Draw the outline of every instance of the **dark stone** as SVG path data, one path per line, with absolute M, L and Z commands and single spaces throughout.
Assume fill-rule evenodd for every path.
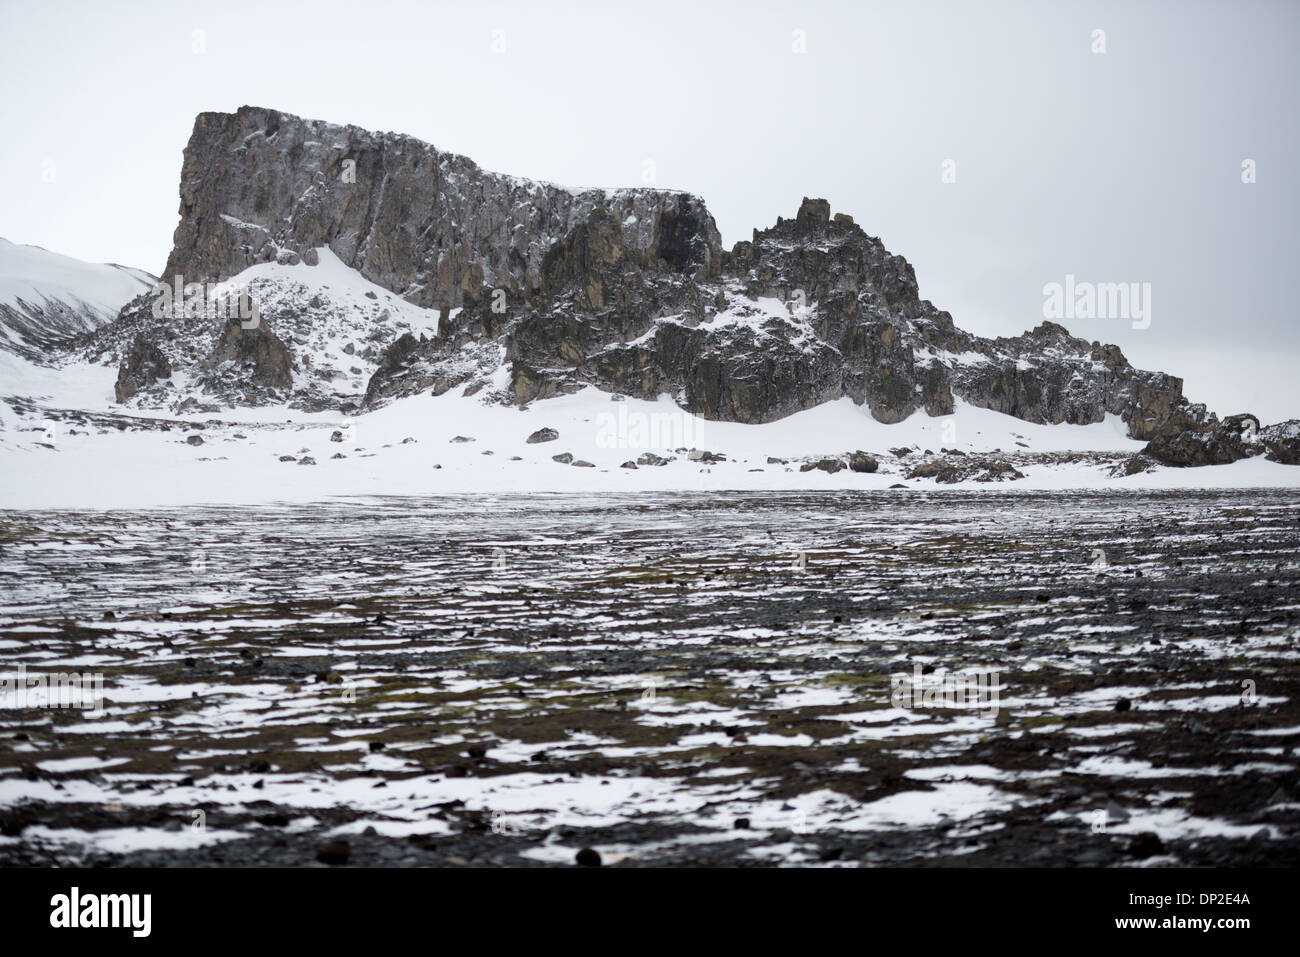
M 878 463 L 877 459 L 870 455 L 859 450 L 853 453 L 849 457 L 849 467 L 852 471 L 862 473 L 873 473 L 877 471 L 878 467 Z
M 1158 835 L 1153 832 L 1141 832 L 1133 837 L 1129 844 L 1128 850 L 1130 855 L 1139 859 L 1145 859 L 1165 852 L 1165 847 Z
M 332 840 L 318 847 L 315 860 L 328 865 L 335 866 L 347 864 L 351 855 L 351 847 L 347 841 L 339 840 Z
M 120 364 L 118 375 L 115 385 L 115 396 L 118 403 L 126 401 L 140 390 L 172 375 L 172 368 L 168 359 L 154 343 L 148 339 L 144 333 L 138 333 L 135 338 L 129 351 Z

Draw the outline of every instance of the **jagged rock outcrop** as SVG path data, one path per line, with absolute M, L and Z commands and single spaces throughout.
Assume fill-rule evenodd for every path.
M 1229 464 L 1244 458 L 1263 455 L 1270 460 L 1289 465 L 1300 464 L 1300 420 L 1289 420 L 1262 428 L 1257 417 L 1250 414 L 1237 414 L 1220 419 L 1198 403 L 1182 408 L 1165 422 L 1140 454 L 1166 465 L 1180 467 Z
M 496 373 L 497 356 L 485 343 L 502 343 L 510 366 L 510 390 L 500 398 L 522 404 L 592 386 L 649 400 L 667 392 L 689 410 L 710 419 L 765 423 L 847 394 L 880 421 L 898 422 L 920 409 L 934 416 L 952 413 L 955 397 L 1035 422 L 1087 424 L 1120 414 L 1134 436 L 1144 438 L 1184 401 L 1179 378 L 1133 369 L 1118 348 L 1074 338 L 1058 324 L 1046 323 L 1018 338 L 988 340 L 958 330 L 949 315 L 920 299 L 912 267 L 845 217 L 831 218 L 827 201 L 806 199 L 795 218 L 754 234 L 723 257 L 717 275 L 695 268 L 684 274 L 669 262 L 626 249 L 613 216 L 602 207 L 549 251 L 543 261 L 538 290 L 522 299 L 473 299 L 433 340 L 395 345 L 395 359 L 369 383 L 367 398 L 373 404 L 385 398 L 485 382 Z
M 226 321 L 209 355 L 204 362 L 206 369 L 217 371 L 228 384 L 234 379 L 254 388 L 289 390 L 292 386 L 292 362 L 285 344 L 264 326 L 245 328 L 239 319 L 235 318 Z
M 130 350 L 121 363 L 115 385 L 115 396 L 118 403 L 123 402 L 135 395 L 139 391 L 171 377 L 172 371 L 169 361 L 159 348 L 142 333 L 138 333 L 134 339 Z
M 1265 449 L 1265 454 L 1268 459 L 1285 465 L 1300 465 L 1300 420 L 1292 419 L 1266 427 L 1260 431 L 1259 437 Z
M 705 418 L 754 423 L 770 421 L 846 395 L 882 422 L 898 422 L 920 410 L 933 417 L 952 413 L 957 399 L 1038 423 L 1094 423 L 1117 414 L 1134 437 L 1150 441 L 1189 408 L 1178 377 L 1134 369 L 1116 346 L 1076 338 L 1050 321 L 1018 337 L 987 339 L 959 330 L 951 316 L 920 297 L 914 269 L 822 198 L 805 198 L 797 213 L 724 252 L 712 217 L 697 196 L 651 189 L 578 191 L 483 171 L 471 161 L 399 134 L 378 134 L 246 106 L 233 114 L 201 114 L 186 149 L 181 184 L 181 219 L 163 280 L 221 281 L 261 262 L 292 267 L 304 291 L 261 302 L 270 333 L 284 352 L 259 336 L 220 363 L 195 343 L 193 327 L 155 326 L 150 334 L 176 367 L 197 368 L 207 393 L 259 400 L 237 382 L 223 389 L 218 376 L 242 367 L 256 383 L 305 408 L 376 406 L 401 396 L 457 390 L 491 401 L 522 405 L 589 387 L 652 400 L 664 394 Z M 402 307 L 438 310 L 438 323 L 384 322 L 388 310 L 347 327 L 354 350 L 345 358 L 310 338 L 313 316 L 357 311 L 310 274 L 325 257 L 337 257 Z M 87 351 L 122 356 L 140 310 L 128 307 L 110 331 L 94 338 Z
M 1199 404 L 1186 407 L 1167 419 L 1143 449 L 1143 453 L 1166 465 L 1181 467 L 1228 464 L 1262 451 L 1258 439 L 1259 421 L 1252 415 L 1233 415 L 1222 420 Z
M 721 252 L 719 235 L 701 200 L 684 193 L 646 189 L 573 191 L 550 184 L 482 171 L 471 159 L 439 150 L 411 137 L 304 119 L 257 107 L 244 107 L 233 113 L 205 113 L 198 115 L 182 164 L 180 221 L 162 278 L 169 283 L 179 273 L 187 283 L 226 279 L 254 263 L 300 259 L 311 263 L 317 248 L 325 246 L 368 279 L 423 307 L 455 307 L 487 286 L 518 293 L 537 285 L 546 251 L 603 207 L 609 210 L 627 247 L 682 268 L 715 269 Z

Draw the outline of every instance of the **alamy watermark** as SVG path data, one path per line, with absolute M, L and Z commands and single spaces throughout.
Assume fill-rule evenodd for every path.
M 690 448 L 703 446 L 702 425 L 700 418 L 681 411 L 647 412 L 629 411 L 625 404 L 619 404 L 617 412 L 602 412 L 596 418 L 597 435 L 596 444 L 601 449 L 632 449 L 646 451 L 659 448 Z
M 160 282 L 153 289 L 155 300 L 151 308 L 154 319 L 207 318 L 240 319 L 242 328 L 250 329 L 259 328 L 261 321 L 259 306 L 246 289 L 240 288 L 227 289 L 224 296 L 219 294 L 220 283 L 184 283 L 182 276 L 177 275 L 172 285 Z
M 919 710 L 930 709 L 966 709 L 982 711 L 995 718 L 999 710 L 999 673 L 995 670 L 968 672 L 947 672 L 924 675 L 922 665 L 916 662 L 910 676 L 905 673 L 891 675 L 891 703 L 894 707 Z
M 1110 319 L 1131 320 L 1133 329 L 1147 329 L 1151 323 L 1151 304 L 1152 284 L 1148 282 L 1114 282 L 1106 283 L 1078 282 L 1073 274 L 1067 274 L 1064 283 L 1050 282 L 1043 286 L 1042 292 L 1044 296 L 1043 317 L 1050 320 L 1069 319 Z
M 28 674 L 25 665 L 19 663 L 16 672 L 0 673 L 0 708 L 7 709 L 45 708 L 80 709 L 89 712 L 89 717 L 98 717 L 103 714 L 103 673 L 52 673 Z

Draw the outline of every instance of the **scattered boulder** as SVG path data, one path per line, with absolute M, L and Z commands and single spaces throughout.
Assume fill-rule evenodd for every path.
M 636 464 L 643 466 L 662 466 L 667 464 L 671 459 L 662 457 L 654 453 L 646 452 L 637 458 Z
M 190 434 L 185 441 L 192 446 L 200 446 L 204 444 L 204 440 L 202 436 L 197 434 Z
M 550 428 L 542 428 L 532 433 L 526 440 L 527 444 L 536 444 L 549 442 L 558 440 L 559 434 L 557 430 Z
M 638 467 L 636 462 L 630 460 L 623 463 L 620 467 L 625 469 L 629 469 L 636 470 Z
M 316 856 L 317 861 L 331 866 L 335 866 L 347 864 L 351 855 L 351 847 L 347 841 L 339 840 L 332 840 L 320 846 L 317 851 Z
M 302 465 L 311 465 L 313 466 L 317 464 L 313 457 L 308 456 L 304 456 L 300 459 L 299 459 L 297 464 Z
M 859 450 L 851 454 L 849 458 L 849 467 L 852 471 L 862 473 L 873 473 L 877 471 L 878 467 L 878 463 L 877 459 L 870 455 Z
M 593 468 L 595 467 L 593 463 L 583 460 L 577 460 L 572 462 L 573 467 Z
M 570 464 L 575 460 L 571 453 L 566 452 L 558 454 L 552 456 L 553 461 L 563 464 Z
M 821 470 L 830 474 L 834 474 L 846 467 L 841 460 L 834 458 L 824 458 L 814 462 L 806 462 L 800 468 L 800 472 L 806 472 L 814 470 Z
M 696 449 L 692 448 L 687 454 L 688 461 L 710 464 L 726 461 L 725 455 L 709 451 Z
M 587 867 L 598 867 L 602 865 L 602 860 L 600 854 L 592 848 L 583 848 L 576 853 L 575 857 L 575 861 L 578 866 Z
M 1009 462 L 998 458 L 981 458 L 965 455 L 956 457 L 930 457 L 914 466 L 905 474 L 908 479 L 929 478 L 941 484 L 954 484 L 968 480 L 986 482 L 1024 479 L 1024 475 Z
M 1133 837 L 1129 844 L 1128 849 L 1130 855 L 1139 859 L 1145 859 L 1165 852 L 1165 847 L 1158 835 L 1153 832 L 1141 832 Z
M 1124 477 L 1150 471 L 1156 468 L 1159 463 L 1154 459 L 1143 453 L 1139 452 L 1131 456 L 1111 469 L 1109 474 L 1114 477 Z
M 476 438 L 460 435 L 458 435 L 449 440 L 449 444 L 460 444 L 476 442 Z

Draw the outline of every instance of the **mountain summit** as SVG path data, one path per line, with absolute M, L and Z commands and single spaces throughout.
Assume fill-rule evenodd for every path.
M 183 158 L 179 223 L 160 286 L 77 343 L 80 358 L 118 366 L 116 398 L 137 408 L 213 412 L 236 405 L 284 405 L 313 412 L 355 412 L 411 395 L 456 392 L 485 402 L 521 406 L 590 388 L 649 401 L 666 395 L 688 412 L 716 422 L 766 423 L 846 397 L 883 423 L 952 414 L 958 402 L 1040 424 L 1094 424 L 1116 415 L 1130 438 L 1152 443 L 1129 468 L 1216 463 L 1262 453 L 1284 460 L 1300 458 L 1290 429 L 1263 430 L 1251 416 L 1223 420 L 1184 398 L 1179 377 L 1133 368 L 1118 347 L 1075 337 L 1052 321 L 1016 337 L 989 339 L 960 330 L 949 314 L 920 297 L 913 267 L 824 199 L 804 197 L 795 214 L 725 251 L 708 207 L 691 193 L 650 189 L 576 189 L 484 171 L 472 161 L 403 135 L 303 119 L 265 108 L 245 107 L 236 112 L 199 114 Z M 234 318 L 228 306 L 236 299 L 257 304 L 256 318 Z
M 706 419 L 767 422 L 845 395 L 883 422 L 899 422 L 917 410 L 946 416 L 956 398 L 1033 422 L 1086 424 L 1120 414 L 1134 438 L 1149 438 L 1185 401 L 1176 377 L 1133 369 L 1117 347 L 1078 339 L 1051 322 L 1013 339 L 985 339 L 961 331 L 948 314 L 920 297 L 912 267 L 823 199 L 804 199 L 796 214 L 726 251 L 704 202 L 691 194 L 650 189 L 578 190 L 483 171 L 471 161 L 400 134 L 370 132 L 247 106 L 232 114 L 200 114 L 183 158 L 180 223 L 162 281 L 204 283 L 231 279 L 260 264 L 286 267 L 277 280 L 300 284 L 304 300 L 267 288 L 261 329 L 238 334 L 203 328 L 230 355 L 262 355 L 289 373 L 252 375 L 242 394 L 263 402 L 262 386 L 278 381 L 274 397 L 318 409 L 334 400 L 375 405 L 401 395 L 461 389 L 519 405 L 589 386 L 649 399 L 665 393 Z M 366 324 L 352 331 L 362 340 L 338 370 L 294 349 L 311 311 L 336 312 L 329 289 L 309 281 L 323 250 L 404 305 L 438 311 L 434 335 L 412 328 L 383 343 Z M 158 328 L 138 304 L 96 339 L 128 364 L 137 335 L 175 367 L 214 361 L 213 349 L 186 349 L 184 330 Z M 311 379 L 355 376 L 358 351 L 370 367 L 364 389 L 321 392 Z M 175 398 L 145 382 L 134 392 L 144 404 Z M 285 348 L 240 348 L 242 337 L 279 341 Z

